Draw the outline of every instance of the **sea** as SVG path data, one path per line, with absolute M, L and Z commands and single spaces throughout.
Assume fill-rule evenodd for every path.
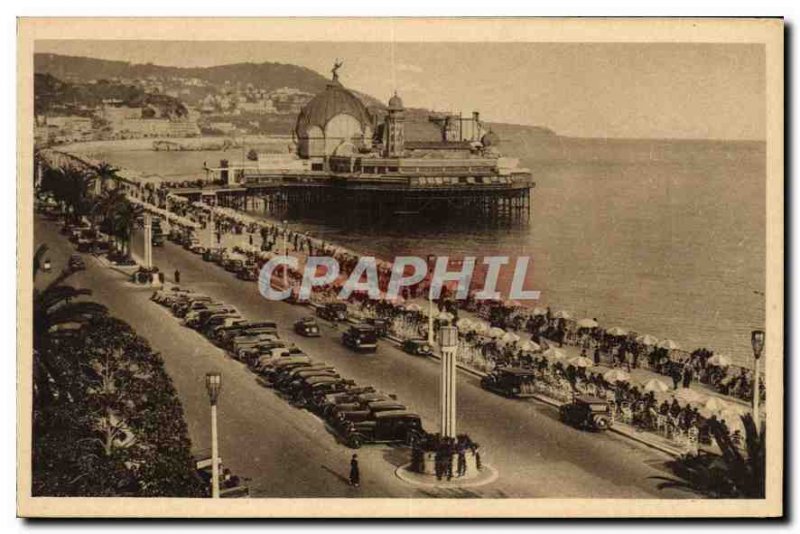
M 605 327 L 615 326 L 676 341 L 685 350 L 706 347 L 742 365 L 751 366 L 750 330 L 765 326 L 766 143 L 736 141 L 587 139 L 525 133 L 521 128 L 502 132 L 500 150 L 530 170 L 536 183 L 532 196 L 530 220 L 503 227 L 468 222 L 428 224 L 414 218 L 401 218 L 394 223 L 375 225 L 322 216 L 289 219 L 290 226 L 360 252 L 388 259 L 398 255 L 479 256 L 495 255 L 530 256 L 526 288 L 540 291 L 540 300 L 531 304 L 569 312 L 574 318 L 595 318 Z M 202 164 L 217 164 L 220 159 L 241 160 L 245 152 L 241 147 L 226 151 L 154 152 L 146 144 L 96 143 L 68 147 L 112 164 L 171 180 L 203 177 Z

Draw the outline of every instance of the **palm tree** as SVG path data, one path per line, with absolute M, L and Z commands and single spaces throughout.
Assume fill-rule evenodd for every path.
M 41 189 L 52 193 L 61 202 L 65 209 L 65 224 L 69 222 L 70 210 L 73 220 L 79 220 L 81 216 L 86 215 L 89 211 L 90 206 L 88 193 L 94 179 L 87 171 L 71 166 L 65 166 L 58 168 L 51 168 L 44 170 Z
M 95 171 L 97 178 L 99 181 L 99 186 L 96 190 L 96 194 L 101 194 L 107 190 L 107 182 L 117 179 L 116 173 L 120 170 L 112 166 L 106 162 L 101 162 L 95 167 Z
M 135 205 L 126 198 L 117 202 L 110 214 L 111 226 L 112 234 L 116 236 L 121 242 L 124 247 L 126 255 L 130 256 L 130 243 L 134 224 L 136 220 L 143 212 L 143 208 L 139 205 Z
M 703 452 L 695 456 L 686 455 L 667 464 L 679 478 L 653 477 L 664 481 L 657 486 L 661 489 L 668 488 L 678 488 L 687 489 L 716 498 L 764 498 L 766 481 L 766 430 L 764 424 L 758 432 L 750 414 L 741 417 L 745 431 L 745 455 L 734 443 L 729 432 L 716 419 L 709 422 L 711 432 L 721 451 L 721 455 Z
M 59 328 L 72 324 L 80 326 L 89 323 L 95 318 L 107 313 L 106 307 L 97 303 L 85 301 L 73 301 L 79 297 L 91 294 L 89 289 L 77 289 L 64 283 L 74 272 L 65 269 L 43 288 L 34 288 L 33 301 L 34 390 L 37 395 L 43 392 L 49 392 L 48 397 L 52 394 L 51 382 L 58 384 L 63 373 L 54 357 L 56 352 L 52 349 L 59 336 Z M 33 275 L 35 279 L 40 270 L 42 259 L 47 250 L 47 245 L 40 245 L 34 255 Z

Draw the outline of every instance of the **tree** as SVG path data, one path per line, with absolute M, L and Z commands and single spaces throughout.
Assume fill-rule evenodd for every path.
M 95 173 L 100 185 L 98 194 L 101 194 L 108 189 L 108 182 L 119 179 L 116 174 L 119 170 L 119 169 L 112 166 L 106 162 L 101 162 L 94 169 Z
M 44 408 L 34 424 L 34 493 L 40 495 L 123 496 L 202 496 L 204 489 L 195 472 L 181 406 L 171 381 L 163 367 L 163 361 L 128 324 L 106 315 L 82 326 L 80 336 L 60 339 L 57 349 L 73 365 L 69 367 L 69 375 L 75 386 Z
M 130 242 L 134 225 L 138 217 L 142 215 L 143 209 L 140 205 L 135 205 L 126 198 L 121 198 L 113 207 L 109 214 L 111 234 L 118 238 L 124 248 L 126 255 L 130 255 Z
M 759 433 L 750 414 L 741 417 L 745 430 L 745 447 L 746 455 L 736 446 L 727 430 L 716 419 L 709 422 L 711 432 L 721 451 L 721 455 L 702 452 L 695 456 L 686 455 L 667 464 L 679 478 L 654 477 L 663 481 L 658 488 L 678 488 L 689 489 L 716 498 L 742 498 L 757 499 L 765 497 L 766 477 L 766 430 L 763 424 Z
M 34 287 L 33 298 L 33 345 L 34 405 L 46 404 L 70 387 L 69 370 L 71 365 L 58 349 L 60 339 L 74 334 L 74 329 L 106 314 L 107 310 L 103 305 L 92 302 L 74 300 L 92 293 L 87 289 L 77 289 L 63 283 L 72 275 L 72 271 L 65 269 L 43 288 Z M 34 254 L 34 281 L 40 270 L 42 259 L 47 250 L 46 245 L 41 245 Z

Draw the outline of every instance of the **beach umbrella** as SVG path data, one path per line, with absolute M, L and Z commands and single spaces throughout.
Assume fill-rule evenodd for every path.
M 727 367 L 732 363 L 729 357 L 724 355 L 716 354 L 709 358 L 708 363 L 716 366 L 723 367 Z
M 651 335 L 647 334 L 637 338 L 637 342 L 643 345 L 648 346 L 653 346 L 657 344 L 659 340 Z
M 473 327 L 474 327 L 474 323 L 467 318 L 460 318 L 456 323 L 457 328 L 459 328 L 459 330 L 468 330 Z
M 606 332 L 607 334 L 612 336 L 619 337 L 627 335 L 627 331 L 624 329 L 620 327 L 615 327 L 608 329 Z
M 598 326 L 598 322 L 593 319 L 587 318 L 586 318 L 579 320 L 577 323 L 578 327 L 583 328 L 594 328 Z
M 531 340 L 527 340 L 522 343 L 520 347 L 522 351 L 531 352 L 537 351 L 541 349 L 541 348 L 538 344 Z
M 445 321 L 451 321 L 454 317 L 455 316 L 451 313 L 446 311 L 443 311 L 438 314 L 437 319 L 439 319 Z
M 418 304 L 414 303 L 410 303 L 405 306 L 405 310 L 411 312 L 420 312 L 421 308 Z
M 675 350 L 679 349 L 679 345 L 674 341 L 670 339 L 666 339 L 658 343 L 658 347 L 669 350 Z
M 523 305 L 519 301 L 511 299 L 508 300 L 503 303 L 505 307 L 513 308 L 522 307 Z
M 546 315 L 547 313 L 546 309 L 540 307 L 536 307 L 531 311 L 532 315 Z
M 514 333 L 510 332 L 506 332 L 502 337 L 501 340 L 507 343 L 516 342 L 520 340 L 520 336 Z
M 729 404 L 718 397 L 712 396 L 705 402 L 704 407 L 711 412 L 721 412 L 729 409 Z
M 644 391 L 660 393 L 667 392 L 671 387 L 666 383 L 658 379 L 653 378 L 644 383 L 643 386 Z
M 506 332 L 502 329 L 498 327 L 493 327 L 489 329 L 488 333 L 490 337 L 497 338 L 502 338 L 505 334 Z
M 543 354 L 546 358 L 553 360 L 564 360 L 567 358 L 567 354 L 561 349 L 554 347 L 549 347 Z
M 618 369 L 612 369 L 604 374 L 603 377 L 607 382 L 614 383 L 620 381 L 626 381 L 630 379 L 630 375 L 628 373 Z
M 558 310 L 553 316 L 555 318 L 568 320 L 566 319 L 571 319 L 571 315 L 568 311 L 562 310 Z
M 705 400 L 706 396 L 696 391 L 689 388 L 682 388 L 673 394 L 673 397 L 680 401 L 697 404 Z
M 569 361 L 570 364 L 576 367 L 581 367 L 583 368 L 590 367 L 595 363 L 590 359 L 583 356 L 579 356 L 571 359 Z
M 473 330 L 478 333 L 480 334 L 484 334 L 488 332 L 489 331 L 489 327 L 486 323 L 478 321 L 477 321 L 473 323 Z

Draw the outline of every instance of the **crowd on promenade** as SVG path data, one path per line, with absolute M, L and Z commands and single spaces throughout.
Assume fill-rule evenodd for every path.
M 734 364 L 727 357 L 702 348 L 690 352 L 682 350 L 675 341 L 658 339 L 617 328 L 602 328 L 595 319 L 576 319 L 564 311 L 553 312 L 550 308 L 529 308 L 514 302 L 478 301 L 472 292 L 464 301 L 449 300 L 445 286 L 442 297 L 434 304 L 435 325 L 454 321 L 462 332 L 459 357 L 464 363 L 486 373 L 504 365 L 536 368 L 540 382 L 552 396 L 564 398 L 578 392 L 589 392 L 612 401 L 618 418 L 643 429 L 657 431 L 667 436 L 703 442 L 708 439 L 707 422 L 713 419 L 724 421 L 735 436 L 741 433 L 741 422 L 736 414 L 742 405 L 733 400 L 719 401 L 717 396 L 692 395 L 691 385 L 698 382 L 721 394 L 748 401 L 752 398 L 754 381 L 751 370 Z M 281 224 L 258 219 L 229 208 L 213 207 L 199 202 L 173 201 L 168 208 L 204 227 L 213 223 L 218 242 L 227 234 L 247 236 L 247 243 L 238 249 L 260 264 L 285 251 L 300 257 L 323 255 L 334 257 L 340 265 L 340 278 L 331 284 L 314 288 L 312 299 L 318 302 L 334 301 L 344 281 L 360 259 L 357 254 Z M 349 299 L 362 313 L 390 320 L 392 332 L 402 338 L 426 337 L 430 312 L 427 305 L 413 302 L 414 298 L 424 298 L 428 288 L 425 281 L 404 290 L 401 296 L 390 301 L 369 299 L 365 294 L 354 292 Z M 652 379 L 646 384 L 634 384 L 629 373 L 637 369 L 644 369 L 663 376 L 664 380 Z M 385 288 L 391 275 L 391 263 L 379 261 L 378 265 L 379 285 Z M 298 285 L 302 275 L 302 267 L 288 272 L 289 285 Z M 568 345 L 580 351 L 580 357 L 569 360 L 561 349 Z M 590 371 L 597 367 L 610 368 L 616 373 L 609 375 Z M 671 391 L 676 396 L 670 401 L 661 398 Z M 761 382 L 760 397 L 765 399 L 766 391 Z M 681 395 L 679 390 L 690 391 Z

